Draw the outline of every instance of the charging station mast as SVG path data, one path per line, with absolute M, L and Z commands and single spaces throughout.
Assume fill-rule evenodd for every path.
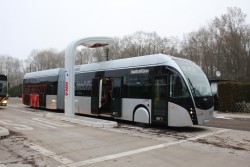
M 75 66 L 76 48 L 79 46 L 84 46 L 90 48 L 94 48 L 106 46 L 113 42 L 113 38 L 107 37 L 90 37 L 88 38 L 82 38 L 74 41 L 70 43 L 67 47 L 65 51 L 65 116 L 70 117 L 74 117 L 75 113 L 75 96 L 74 92 L 75 82 Z

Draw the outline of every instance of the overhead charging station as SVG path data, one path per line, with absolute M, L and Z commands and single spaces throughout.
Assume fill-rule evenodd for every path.
M 88 38 L 82 38 L 74 41 L 70 43 L 67 47 L 65 51 L 65 116 L 72 117 L 74 117 L 75 113 L 75 97 L 74 92 L 75 74 L 75 66 L 76 48 L 79 46 L 83 46 L 89 48 L 95 48 L 107 46 L 113 42 L 113 38 L 107 37 L 90 37 Z

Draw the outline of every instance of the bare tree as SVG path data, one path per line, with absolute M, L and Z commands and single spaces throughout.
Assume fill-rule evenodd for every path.
M 75 63 L 76 65 L 87 64 L 92 63 L 97 61 L 95 56 L 94 55 L 94 50 L 89 48 L 80 48 L 80 50 L 77 50 L 76 60 Z
M 249 25 L 245 21 L 246 16 L 239 8 L 233 7 L 235 8 L 228 8 L 227 14 L 225 14 L 220 17 L 216 17 L 208 26 L 200 28 L 198 31 L 187 34 L 184 38 L 182 42 L 181 49 L 181 53 L 185 57 L 194 61 L 203 68 L 203 69 L 210 78 L 214 78 L 217 70 L 221 71 L 222 75 L 222 79 L 232 80 L 236 80 L 249 81 L 250 79 L 246 77 L 249 72 L 249 66 L 246 64 L 249 64 L 249 47 L 250 35 Z
M 26 71 L 38 71 L 50 69 L 56 68 L 60 68 L 64 67 L 64 51 L 60 52 L 54 49 L 48 49 L 46 50 L 40 50 L 42 51 L 36 50 L 32 50 L 26 61 Z
M 248 68 L 247 64 L 249 55 L 246 46 L 248 45 L 250 36 L 249 35 L 250 31 L 249 30 L 249 25 L 245 21 L 246 16 L 237 6 L 232 8 L 228 8 L 227 14 L 225 14 L 218 18 L 218 17 L 215 18 L 210 26 L 210 30 L 217 48 L 217 57 L 218 55 L 217 61 L 215 61 L 216 66 L 220 67 L 224 75 L 227 79 L 236 80 L 247 80 L 246 75 Z
M 22 84 L 22 80 L 24 73 L 24 72 L 22 68 L 23 66 L 22 61 L 19 60 L 19 59 L 11 57 L 12 56 L 4 55 L 0 55 L 1 62 L 0 65 L 0 73 L 8 76 L 8 82 L 9 82 L 11 86 L 20 84 L 21 82 Z

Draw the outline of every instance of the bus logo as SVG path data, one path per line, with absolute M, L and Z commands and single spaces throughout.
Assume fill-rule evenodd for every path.
M 131 70 L 131 74 L 148 74 L 149 73 L 149 69 L 134 69 L 136 70 Z
M 65 82 L 65 95 L 68 96 L 68 82 Z

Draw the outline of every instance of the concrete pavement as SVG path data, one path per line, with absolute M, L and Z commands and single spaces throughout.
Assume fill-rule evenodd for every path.
M 111 121 L 95 118 L 86 117 L 82 116 L 78 116 L 76 115 L 72 117 L 66 117 L 64 113 L 52 113 L 46 112 L 45 117 L 51 118 L 57 120 L 61 120 L 70 122 L 75 123 L 86 126 L 96 127 L 101 128 L 110 128 L 117 127 L 117 122 L 113 121 Z M 5 127 L 0 126 L 0 138 L 8 136 L 10 134 L 8 129 L 4 128 Z M 12 103 L 9 107 L 13 104 L 20 103 L 21 100 L 18 98 L 10 98 L 10 103 Z M 31 111 L 22 111 L 25 112 L 33 112 Z M 14 110 L 17 110 L 15 107 Z M 22 107 L 23 105 L 19 106 Z
M 86 126 L 102 128 L 110 128 L 117 127 L 117 122 L 94 118 L 79 116 L 75 115 L 74 117 L 67 117 L 63 114 L 65 113 L 47 113 L 45 116 L 49 118 L 50 118 L 58 120 L 69 121 L 67 122 L 75 123 Z M 0 126 L 0 138 L 8 136 L 10 134 L 8 129 L 5 128 Z
M 114 121 L 102 120 L 104 119 L 93 118 L 81 116 L 76 115 L 72 117 L 66 117 L 64 113 L 47 113 L 45 116 L 49 118 L 60 120 L 66 121 L 79 124 L 81 125 L 94 127 L 105 128 L 110 128 L 117 127 L 118 123 Z

